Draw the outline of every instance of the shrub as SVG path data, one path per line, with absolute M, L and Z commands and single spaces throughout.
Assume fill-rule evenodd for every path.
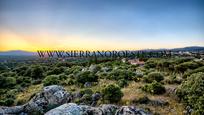
M 16 78 L 16 84 L 19 84 L 24 87 L 30 85 L 32 80 L 33 79 L 29 77 L 19 76 Z
M 79 98 L 75 99 L 75 102 L 79 104 L 82 103 L 87 104 L 91 104 L 92 100 L 92 96 L 93 92 L 91 89 L 81 89 L 83 90 L 79 90 L 81 91 L 79 92 L 81 96 L 81 98 Z
M 179 72 L 183 73 L 187 70 L 190 69 L 194 69 L 199 67 L 200 65 L 198 63 L 194 62 L 185 62 L 180 64 L 175 66 L 176 71 Z
M 100 72 L 96 74 L 100 77 L 98 78 L 101 78 L 102 79 L 107 77 L 108 76 L 108 72 Z
M 55 75 L 51 75 L 46 77 L 45 78 L 43 81 L 43 85 L 45 86 L 52 85 L 59 84 L 60 80 L 59 81 L 59 76 Z
M 80 100 L 81 103 L 87 104 L 91 104 L 92 102 L 92 96 L 89 94 L 84 94 Z
M 117 82 L 118 86 L 120 86 L 122 88 L 128 85 L 128 84 L 127 80 L 123 79 L 122 79 Z
M 204 106 L 204 73 L 202 72 L 198 72 L 200 73 L 195 73 L 190 76 L 188 76 L 186 81 L 183 81 L 181 85 L 178 89 L 176 93 L 180 99 L 186 103 L 186 104 L 190 106 L 194 109 L 194 113 L 197 114 L 204 114 L 204 108 L 203 110 Z
M 164 91 L 166 91 L 164 86 L 160 83 L 156 81 L 155 81 L 150 84 L 148 84 L 143 87 L 142 86 L 142 90 L 143 90 L 149 93 L 154 94 L 162 94 L 166 92 Z
M 114 84 L 111 84 L 102 89 L 102 91 L 101 91 L 103 96 L 103 100 L 106 101 L 111 102 L 109 103 L 114 103 L 120 101 L 123 96 L 123 94 L 119 86 L 118 86 Z
M 111 80 L 120 80 L 121 79 L 132 80 L 134 75 L 135 75 L 135 73 L 131 71 L 123 69 L 116 69 L 111 72 L 110 73 L 107 78 Z
M 31 70 L 31 77 L 34 78 L 38 79 L 39 78 L 43 78 L 44 77 L 43 74 L 43 70 L 41 66 L 37 65 L 35 66 L 33 66 Z
M 72 67 L 65 70 L 65 74 L 69 75 L 70 74 L 76 74 L 82 70 L 82 67 L 80 66 L 72 66 Z
M 55 67 L 55 68 L 49 71 L 48 71 L 47 75 L 54 75 L 52 74 L 56 75 L 61 74 L 63 71 L 64 73 L 64 68 L 62 67 Z
M 83 84 L 87 82 L 97 82 L 98 80 L 98 76 L 95 74 L 89 71 L 83 71 L 79 73 L 78 73 L 76 77 L 76 80 L 78 83 L 82 83 Z
M 182 80 L 182 78 L 178 77 L 177 77 L 173 75 L 174 76 L 170 76 L 164 80 L 165 83 L 170 84 L 181 84 Z
M 149 59 L 151 60 L 149 60 L 145 63 L 144 67 L 148 69 L 151 68 L 155 68 L 157 64 L 157 61 L 155 60 Z
M 93 93 L 94 92 L 90 89 L 82 89 L 81 91 L 80 89 L 80 94 L 85 95 L 83 94 L 88 94 L 92 95 Z
M 151 101 L 147 96 L 143 96 L 137 99 L 133 100 L 133 103 L 146 104 L 147 104 Z
M 75 83 L 76 82 L 72 79 L 68 78 L 69 79 L 63 80 L 61 84 L 64 85 L 74 85 Z
M 158 82 L 162 81 L 164 78 L 162 74 L 158 72 L 152 72 L 148 74 L 147 77 L 144 77 L 144 81 L 150 83 L 154 81 L 154 80 Z
M 184 75 L 185 79 L 188 75 L 189 76 L 194 73 L 203 72 L 204 72 L 204 66 L 197 68 L 193 70 L 186 72 Z
M 28 68 L 27 66 L 22 66 L 18 67 L 15 69 L 13 70 L 19 75 L 24 75 Z
M 4 104 L 6 105 L 4 106 L 11 106 L 15 101 L 16 100 L 12 98 L 8 98 L 6 99 Z
M 8 88 L 13 87 L 16 83 L 16 78 L 14 77 L 6 77 L 0 76 L 0 86 L 3 88 Z
M 4 100 L 0 100 L 0 105 L 6 106 L 10 106 L 14 104 L 15 99 L 11 98 L 7 98 Z

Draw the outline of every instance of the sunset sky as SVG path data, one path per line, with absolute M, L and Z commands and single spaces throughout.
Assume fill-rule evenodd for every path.
M 124 50 L 122 49 L 131 50 L 156 48 L 175 48 L 189 46 L 204 46 L 204 0 L 0 0 L 0 51 L 15 50 L 24 50 L 28 51 L 60 49 L 67 50 Z

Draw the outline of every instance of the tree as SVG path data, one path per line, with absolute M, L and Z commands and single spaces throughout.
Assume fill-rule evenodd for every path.
M 155 81 L 150 84 L 148 84 L 143 87 L 142 86 L 142 90 L 143 90 L 149 93 L 156 94 L 162 94 L 166 92 L 164 91 L 166 91 L 164 86 L 160 83 L 156 81 Z
M 204 73 L 202 72 L 198 72 L 200 73 L 195 73 L 190 76 L 188 76 L 186 81 L 182 82 L 181 86 L 178 89 L 176 93 L 180 99 L 186 103 L 186 104 L 190 106 L 194 109 L 194 113 L 197 114 L 201 114 L 203 115 L 204 113 L 204 108 L 203 110 L 204 106 Z
M 164 79 L 163 75 L 159 72 L 152 72 L 148 74 L 146 78 L 144 78 L 145 81 L 149 83 L 153 82 L 154 80 L 158 82 L 162 81 Z
M 185 62 L 180 64 L 175 66 L 177 72 L 179 72 L 184 73 L 186 70 L 191 69 L 195 69 L 199 67 L 200 65 L 198 63 L 194 62 Z
M 123 94 L 119 86 L 118 86 L 114 84 L 111 84 L 102 89 L 103 100 L 107 101 L 111 103 L 115 103 L 119 101 L 120 101 L 123 96 Z
M 98 80 L 98 76 L 96 74 L 89 71 L 83 71 L 79 73 L 78 73 L 76 77 L 76 81 L 79 83 L 82 83 L 83 84 L 87 82 L 97 82 Z
M 35 66 L 33 66 L 31 70 L 31 77 L 34 78 L 38 79 L 39 78 L 43 78 L 44 77 L 43 72 L 43 70 L 41 66 L 37 65 Z
M 46 86 L 51 85 L 55 85 L 59 84 L 60 80 L 59 81 L 59 76 L 57 75 L 52 75 L 45 77 L 45 79 L 43 81 L 43 85 Z

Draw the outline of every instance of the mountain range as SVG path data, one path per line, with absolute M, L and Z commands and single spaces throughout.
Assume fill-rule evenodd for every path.
M 0 52 L 0 56 L 36 56 L 37 54 L 37 52 L 32 52 L 20 50 L 12 50 L 10 51 L 2 51 Z M 204 51 L 204 46 L 191 46 L 189 47 L 178 48 L 168 49 L 153 49 L 141 50 L 144 51 L 157 51 L 164 50 L 179 51 Z

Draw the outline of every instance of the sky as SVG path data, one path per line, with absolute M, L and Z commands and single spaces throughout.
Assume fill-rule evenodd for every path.
M 170 48 L 174 48 L 190 46 L 204 46 L 204 0 L 0 0 L 0 51 L 17 50 L 35 51 L 38 50 L 130 50 L 147 49 Z

